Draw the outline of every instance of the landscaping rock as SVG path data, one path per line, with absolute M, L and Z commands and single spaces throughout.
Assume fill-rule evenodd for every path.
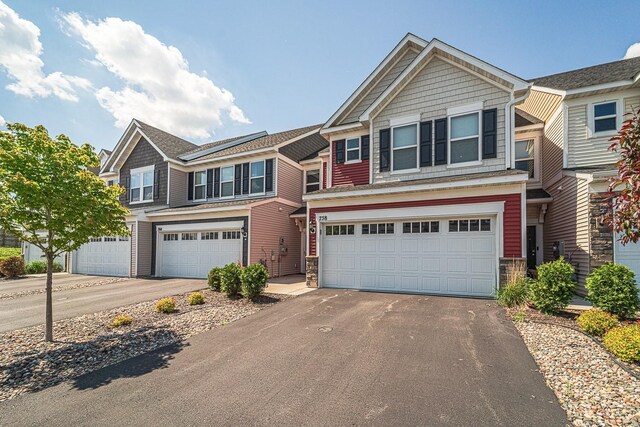
M 113 283 L 122 282 L 129 280 L 128 278 L 109 278 L 90 282 L 86 282 L 52 287 L 52 292 L 56 292 L 69 290 L 90 287 L 104 285 Z M 43 288 L 11 293 L 0 294 L 0 300 L 20 298 L 21 297 L 45 293 L 47 289 Z

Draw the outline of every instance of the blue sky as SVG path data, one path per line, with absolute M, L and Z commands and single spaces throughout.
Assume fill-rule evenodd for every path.
M 132 115 L 198 143 L 263 130 L 271 132 L 319 123 L 327 119 L 408 31 L 426 39 L 437 38 L 525 79 L 621 59 L 632 44 L 640 42 L 640 10 L 635 1 L 619 1 L 616 7 L 600 1 L 499 2 L 461 1 L 218 1 L 111 1 L 105 2 L 0 0 L 0 85 L 0 114 L 6 121 L 45 125 L 52 134 L 65 133 L 76 143 L 88 142 L 97 148 L 113 148 Z

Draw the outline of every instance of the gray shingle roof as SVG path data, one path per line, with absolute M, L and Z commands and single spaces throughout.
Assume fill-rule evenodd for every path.
M 306 137 L 296 141 L 281 148 L 280 152 L 287 157 L 296 162 L 316 157 L 317 153 L 329 146 L 329 142 L 317 132 Z
M 537 86 L 555 89 L 564 90 L 576 89 L 585 87 L 613 82 L 633 79 L 640 71 L 640 57 L 628 59 L 597 65 L 575 70 L 532 79 L 528 80 Z
M 197 153 L 208 149 L 242 139 L 253 135 L 253 133 L 249 134 L 233 137 L 222 140 L 206 143 L 196 147 L 196 148 L 181 154 L 181 156 L 187 156 L 191 154 Z
M 306 215 L 307 209 L 306 205 L 299 208 L 290 214 L 290 216 Z
M 173 159 L 177 159 L 177 157 L 187 151 L 192 150 L 198 146 L 190 142 L 140 121 L 136 119 L 136 121 L 142 131 L 151 141 L 154 144 L 168 157 Z
M 526 198 L 529 199 L 548 199 L 552 198 L 551 195 L 544 190 L 542 189 L 527 189 L 526 192 Z
M 240 206 L 248 205 L 257 201 L 263 200 L 263 198 L 253 198 L 249 199 L 229 201 L 224 201 L 209 203 L 194 204 L 190 205 L 183 206 L 164 209 L 155 212 L 162 213 L 166 213 L 187 212 L 196 211 L 202 209 L 209 209 L 236 206 L 242 207 Z

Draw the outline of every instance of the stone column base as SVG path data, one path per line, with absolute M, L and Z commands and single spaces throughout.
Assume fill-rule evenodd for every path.
M 507 283 L 508 271 L 512 268 L 519 269 L 526 272 L 527 261 L 526 258 L 500 258 L 499 263 L 499 287 L 504 287 Z
M 306 256 L 306 283 L 307 287 L 316 288 L 318 287 L 318 256 Z

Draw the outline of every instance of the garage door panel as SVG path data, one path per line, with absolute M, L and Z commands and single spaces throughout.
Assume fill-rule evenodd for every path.
M 417 272 L 419 271 L 419 261 L 418 257 L 414 256 L 407 256 L 401 258 L 401 264 L 403 273 L 404 272 L 410 271 Z
M 493 281 L 486 279 L 474 278 L 471 282 L 471 290 L 473 294 L 480 295 L 485 295 L 492 292 L 493 288 Z
M 377 260 L 375 257 L 371 256 L 360 257 L 360 269 L 363 271 L 375 271 L 377 268 Z
M 427 236 L 426 238 L 421 241 L 422 245 L 421 249 L 423 253 L 439 253 L 441 250 L 441 239 L 439 238 Z
M 421 290 L 425 292 L 431 292 L 436 293 L 441 292 L 441 276 L 427 275 L 422 277 Z
M 396 257 L 394 256 L 380 256 L 382 257 L 378 258 L 379 266 L 380 270 L 385 271 L 395 271 L 396 269 Z
M 419 243 L 417 239 L 402 239 L 401 244 L 401 248 L 402 253 L 414 253 L 418 252 L 418 249 Z
M 623 245 L 620 241 L 620 235 L 616 233 L 614 245 L 614 258 L 616 263 L 624 265 L 631 269 L 635 274 L 636 283 L 640 288 L 640 242 L 636 243 L 628 243 L 627 245 Z
M 82 274 L 88 274 L 118 276 L 128 276 L 129 272 L 130 256 L 130 244 L 128 239 L 117 238 L 114 240 L 107 240 L 101 238 L 98 240 L 89 242 L 82 246 L 76 251 L 74 261 L 73 271 Z
M 355 260 L 355 256 L 351 255 L 344 255 L 340 258 L 338 268 L 343 269 L 354 269 L 356 266 Z
M 492 264 L 492 260 L 485 258 L 471 258 L 471 269 L 470 273 L 475 274 L 490 274 L 494 269 Z
M 489 253 L 492 251 L 494 240 L 491 238 L 484 237 L 479 239 L 470 240 L 471 246 L 471 252 L 476 253 Z
M 387 238 L 381 238 L 383 239 L 379 240 L 377 245 L 378 247 L 378 251 L 381 253 L 394 253 L 396 249 L 396 244 L 395 240 Z
M 446 279 L 447 289 L 450 293 L 461 294 L 465 294 L 469 293 L 469 289 L 466 277 L 449 277 Z
M 366 238 L 362 238 L 362 239 L 358 241 L 359 253 L 364 254 L 373 254 L 377 253 L 379 249 L 378 246 L 378 242 L 375 240 Z
M 418 284 L 419 280 L 416 275 L 402 275 L 398 284 L 399 289 L 407 291 L 418 291 Z

